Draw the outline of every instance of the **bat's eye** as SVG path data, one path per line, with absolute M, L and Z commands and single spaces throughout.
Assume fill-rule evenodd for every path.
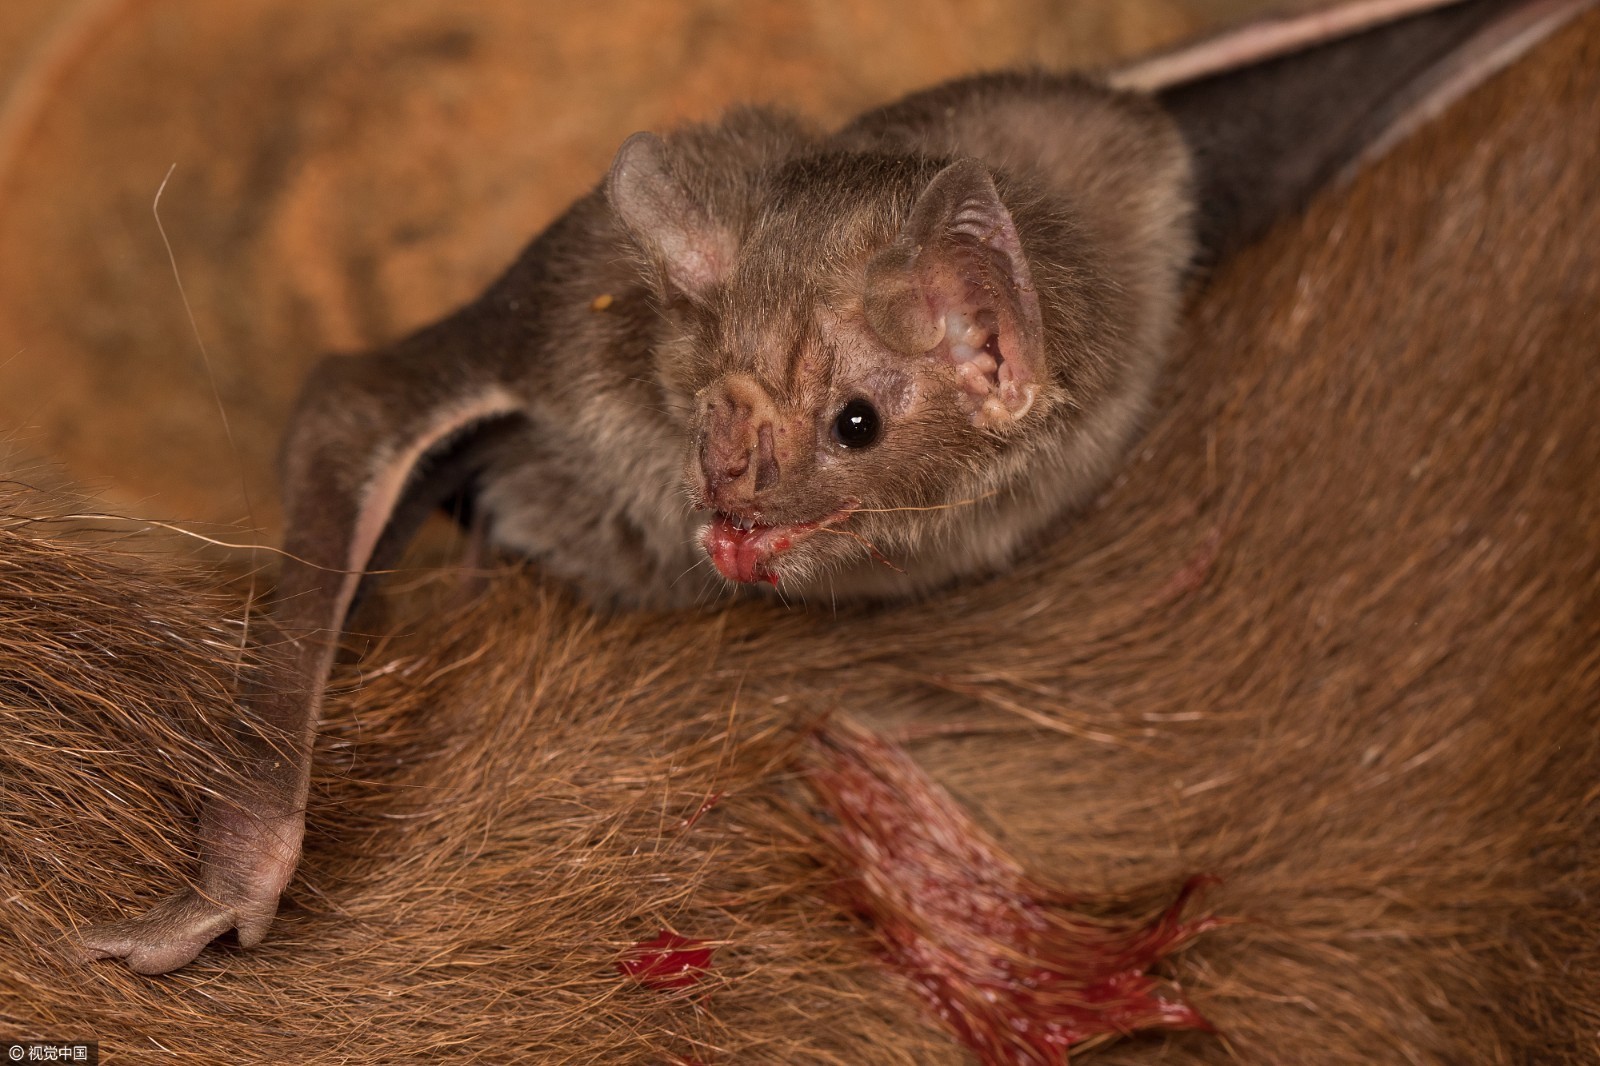
M 865 448 L 875 443 L 881 434 L 881 421 L 878 413 L 869 401 L 859 398 L 850 401 L 841 409 L 834 422 L 832 432 L 835 440 L 840 444 L 850 448 Z

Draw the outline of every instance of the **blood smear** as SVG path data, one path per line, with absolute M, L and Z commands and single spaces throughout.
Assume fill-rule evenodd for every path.
M 710 941 L 690 939 L 663 928 L 655 938 L 635 944 L 616 965 L 619 972 L 654 990 L 669 990 L 693 986 L 709 971 L 714 948 L 702 946 Z
M 1210 1024 L 1172 986 L 1147 972 L 1151 966 L 1219 923 L 1214 917 L 1185 921 L 1181 914 L 1192 893 L 1211 879 L 1193 878 L 1164 912 L 1144 923 L 1098 919 L 1085 912 L 1086 901 L 1035 879 L 999 847 L 905 751 L 836 718 L 814 737 L 811 785 L 836 824 L 824 829 L 843 892 L 856 912 L 871 924 L 885 960 L 908 978 L 931 1012 L 987 1066 L 1063 1066 L 1072 1046 L 1151 1028 L 1211 1030 Z

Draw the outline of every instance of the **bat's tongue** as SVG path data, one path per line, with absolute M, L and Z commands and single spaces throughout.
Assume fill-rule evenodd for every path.
M 773 557 L 790 547 L 792 542 L 787 533 L 787 527 L 755 525 L 750 528 L 740 528 L 729 516 L 718 514 L 708 527 L 704 542 L 707 553 L 720 573 L 730 580 L 745 583 L 764 581 L 775 586 L 778 582 L 778 574 L 768 565 Z

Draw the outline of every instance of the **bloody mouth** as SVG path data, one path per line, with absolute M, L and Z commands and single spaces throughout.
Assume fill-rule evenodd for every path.
M 845 514 L 841 512 L 818 521 L 786 524 L 762 524 L 749 517 L 717 512 L 702 536 L 702 545 L 716 568 L 727 579 L 742 583 L 764 582 L 776 586 L 780 580 L 775 565 L 776 559 L 801 539 Z

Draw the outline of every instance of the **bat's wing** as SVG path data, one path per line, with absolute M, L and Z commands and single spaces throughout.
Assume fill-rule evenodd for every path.
M 1112 86 L 1150 93 L 1176 118 L 1195 155 L 1200 239 L 1203 257 L 1212 261 L 1258 235 L 1277 216 L 1301 206 L 1318 187 L 1352 173 L 1582 11 L 1594 7 L 1597 0 L 1358 0 L 1341 5 L 1265 19 L 1108 72 L 1106 79 Z
M 201 883 L 137 917 L 84 930 L 79 942 L 89 958 L 122 957 L 136 971 L 159 974 L 186 964 L 214 938 L 232 928 L 246 947 L 264 937 L 299 858 L 315 725 L 338 642 L 367 571 L 395 558 L 429 511 L 470 484 L 485 449 L 503 432 L 521 424 L 522 401 L 508 389 L 488 379 L 476 386 L 464 379 L 454 346 L 474 342 L 470 308 L 445 327 L 429 329 L 382 353 L 326 359 L 309 378 L 288 431 L 284 459 L 286 518 L 285 552 L 270 617 L 257 622 L 252 638 L 266 667 L 259 685 L 240 696 L 235 773 L 206 802 L 200 823 Z

